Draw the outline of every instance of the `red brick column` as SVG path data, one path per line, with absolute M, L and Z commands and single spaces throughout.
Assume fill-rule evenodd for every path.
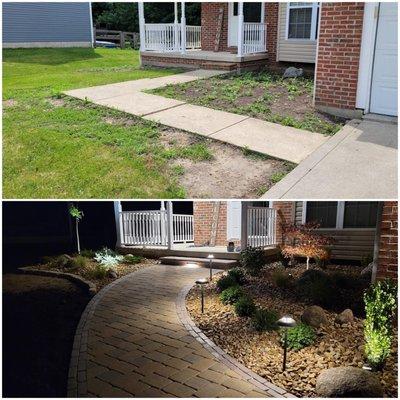
M 317 63 L 315 101 L 315 105 L 323 110 L 326 107 L 337 109 L 341 109 L 354 110 L 356 106 L 356 97 L 363 21 L 364 3 L 348 2 L 341 2 L 335 3 L 322 3 Z
M 377 279 L 382 279 L 388 277 L 395 279 L 398 277 L 398 203 L 395 201 L 387 201 L 389 202 L 384 202 L 381 222 L 380 226 L 381 232 L 380 231 L 379 252 L 377 271 Z
M 272 67 L 276 66 L 276 67 L 280 64 L 276 61 L 277 53 L 278 28 L 279 3 L 275 2 L 276 3 L 265 3 L 265 21 L 267 25 L 267 43 L 268 61 L 268 65 Z
M 214 2 L 201 2 L 201 40 L 202 50 L 209 51 L 215 51 L 215 41 L 216 35 L 218 28 L 218 21 L 219 11 L 222 6 L 224 9 L 223 21 L 219 47 L 219 51 L 227 51 L 228 25 L 228 3 Z
M 282 243 L 282 233 L 281 224 L 292 223 L 294 222 L 295 210 L 295 202 L 281 201 L 277 201 L 273 203 L 273 208 L 277 210 L 276 236 L 277 241 L 278 245 Z

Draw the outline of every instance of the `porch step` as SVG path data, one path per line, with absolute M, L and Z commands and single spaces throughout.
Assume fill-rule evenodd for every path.
M 159 261 L 163 264 L 173 265 L 177 265 L 196 264 L 202 267 L 209 267 L 209 260 L 206 258 L 187 257 L 171 256 L 166 256 L 164 257 L 160 257 Z M 238 265 L 238 261 L 236 260 L 225 259 L 215 258 L 212 262 L 212 267 L 216 269 L 222 269 L 226 270 L 234 267 Z

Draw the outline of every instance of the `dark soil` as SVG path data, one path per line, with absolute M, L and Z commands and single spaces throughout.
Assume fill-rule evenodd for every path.
M 17 274 L 5 274 L 3 278 L 3 397 L 66 397 L 68 371 L 75 330 L 84 309 L 90 299 L 84 291 L 70 282 L 64 279 Z

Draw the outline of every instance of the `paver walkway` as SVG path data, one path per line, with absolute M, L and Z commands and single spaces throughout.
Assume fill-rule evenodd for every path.
M 94 297 L 83 315 L 76 334 L 71 361 L 68 396 L 133 397 L 264 397 L 288 395 L 285 391 L 272 385 L 261 390 L 253 378 L 245 375 L 235 367 L 230 368 L 223 362 L 218 354 L 215 355 L 205 348 L 207 339 L 203 339 L 194 332 L 190 334 L 184 317 L 179 317 L 178 313 L 185 314 L 184 307 L 182 289 L 194 283 L 196 279 L 208 276 L 208 269 L 178 266 L 155 265 L 134 273 L 114 282 Z
M 329 139 L 324 135 L 268 122 L 245 116 L 194 105 L 190 105 L 185 102 L 143 92 L 143 90 L 153 89 L 171 84 L 183 83 L 206 78 L 225 73 L 221 71 L 207 70 L 197 70 L 175 75 L 151 79 L 143 79 L 68 91 L 65 94 L 82 99 L 86 99 L 95 103 L 129 113 L 149 120 L 228 143 L 291 162 L 299 163 Z

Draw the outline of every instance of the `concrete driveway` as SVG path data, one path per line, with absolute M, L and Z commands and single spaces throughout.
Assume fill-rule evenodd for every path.
M 287 199 L 391 199 L 397 198 L 397 144 L 398 125 L 394 123 L 365 120 L 352 120 L 344 128 L 310 155 L 282 180 L 263 195 L 263 198 L 274 199 L 282 198 Z

